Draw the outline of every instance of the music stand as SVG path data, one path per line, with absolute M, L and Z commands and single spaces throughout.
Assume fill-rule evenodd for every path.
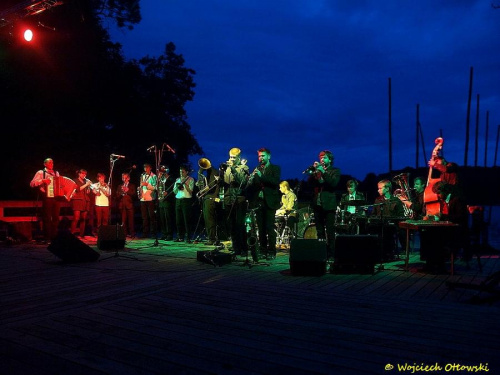
M 380 203 L 376 203 L 369 205 L 359 205 L 358 207 L 362 208 L 363 209 L 367 209 L 370 207 L 380 206 L 380 215 L 378 215 L 378 217 L 380 221 L 380 234 L 379 243 L 380 241 L 379 250 L 379 260 L 380 258 L 379 264 L 377 268 L 377 272 L 379 272 L 385 269 L 383 262 L 384 254 L 384 227 L 386 218 L 384 214 L 385 201 Z

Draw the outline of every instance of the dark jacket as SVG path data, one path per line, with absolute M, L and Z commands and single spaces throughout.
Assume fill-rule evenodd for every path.
M 339 168 L 330 167 L 322 174 L 323 182 L 319 181 L 314 174 L 309 177 L 309 182 L 312 186 L 314 190 L 313 198 L 312 202 L 312 206 L 318 206 L 318 197 L 319 199 L 319 206 L 328 211 L 336 209 L 337 205 L 335 189 L 340 179 L 341 174 Z
M 347 206 L 349 206 L 349 198 L 350 194 L 348 193 L 344 193 L 341 198 L 340 201 L 340 205 L 342 209 L 346 209 Z M 358 201 L 366 201 L 365 195 L 363 193 L 356 191 L 354 197 L 355 200 Z M 356 207 L 356 212 L 358 212 L 358 207 Z
M 116 191 L 116 196 L 118 200 L 119 205 L 119 209 L 133 209 L 134 205 L 133 200 L 137 193 L 135 185 L 133 183 L 129 183 L 128 186 L 128 191 L 124 194 L 122 189 L 123 185 L 124 184 L 119 185 Z
M 269 164 L 263 171 L 261 176 L 255 175 L 252 182 L 253 200 L 254 205 L 258 200 L 259 191 L 263 191 L 263 198 L 266 206 L 271 209 L 277 210 L 281 205 L 281 194 L 279 190 L 279 186 L 281 175 L 281 168 L 277 165 Z

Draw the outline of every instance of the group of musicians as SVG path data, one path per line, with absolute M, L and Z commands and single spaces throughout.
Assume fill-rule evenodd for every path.
M 261 256 L 271 261 L 276 255 L 276 236 L 275 225 L 276 217 L 283 217 L 291 228 L 296 224 L 297 198 L 287 181 L 281 181 L 281 170 L 279 166 L 271 163 L 271 151 L 263 147 L 257 151 L 258 165 L 252 172 L 241 157 L 241 149 L 232 147 L 229 151 L 229 159 L 216 170 L 208 159 L 200 158 L 197 182 L 190 174 L 190 167 L 181 165 L 178 178 L 171 177 L 169 167 L 161 166 L 155 175 L 150 164 L 145 164 L 137 187 L 131 182 L 129 173 L 122 173 L 122 182 L 117 188 L 114 195 L 118 202 L 123 228 L 128 236 L 135 236 L 134 221 L 134 200 L 137 195 L 140 201 L 142 221 L 142 237 L 156 237 L 158 232 L 157 217 L 158 212 L 162 240 L 173 240 L 176 231 L 175 241 L 191 243 L 192 235 L 192 210 L 194 197 L 200 200 L 206 232 L 208 246 L 218 243 L 217 212 L 217 203 L 222 204 L 232 243 L 232 249 L 236 255 L 246 255 L 249 250 L 248 229 L 246 222 L 248 212 L 254 213 L 258 234 L 258 243 Z M 326 242 L 328 257 L 334 258 L 334 240 L 340 216 L 363 217 L 369 216 L 373 218 L 383 218 L 416 219 L 428 218 L 424 198 L 425 180 L 420 177 L 414 178 L 414 187 L 403 186 L 398 194 L 392 194 L 392 181 L 384 180 L 377 183 L 379 195 L 373 204 L 367 204 L 365 195 L 357 191 L 358 183 L 354 179 L 347 182 L 347 191 L 337 204 L 336 193 L 341 174 L 339 169 L 333 166 L 334 156 L 329 150 L 319 152 L 319 161 L 307 169 L 308 181 L 313 190 L 311 206 L 313 211 L 318 240 Z M 112 193 L 104 181 L 104 174 L 98 174 L 99 183 L 93 184 L 86 177 L 87 172 L 82 169 L 77 172 L 76 185 L 70 197 L 74 214 L 71 230 L 83 236 L 90 198 L 94 196 L 99 227 L 109 221 L 109 199 Z M 460 192 L 456 165 L 439 157 L 430 161 L 433 167 L 441 172 L 441 180 L 432 188 L 438 196 L 441 211 L 430 220 L 450 220 L 467 228 L 467 212 Z M 59 220 L 59 202 L 50 192 L 52 180 L 60 175 L 54 168 L 54 161 L 49 158 L 44 161 L 45 168 L 37 172 L 31 182 L 31 187 L 38 187 L 43 194 L 43 225 L 47 241 L 55 237 Z M 396 228 L 385 232 L 387 243 L 384 247 L 389 259 L 394 249 L 389 242 L 400 237 Z

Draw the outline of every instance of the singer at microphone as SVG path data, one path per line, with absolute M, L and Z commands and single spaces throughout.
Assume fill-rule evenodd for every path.
M 125 156 L 116 154 L 111 154 L 112 157 L 120 159 L 121 158 L 123 158 L 124 160 Z

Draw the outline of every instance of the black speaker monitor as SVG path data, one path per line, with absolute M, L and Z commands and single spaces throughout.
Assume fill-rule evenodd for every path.
M 48 247 L 48 250 L 63 261 L 69 263 L 92 262 L 98 260 L 101 255 L 89 246 L 77 238 L 68 231 L 60 231 Z
M 372 235 L 337 235 L 335 242 L 334 264 L 332 270 L 335 273 L 373 273 L 375 264 L 379 256 L 380 250 L 378 236 Z
M 291 241 L 290 250 L 290 255 L 289 259 L 291 274 L 295 276 L 320 276 L 326 274 L 326 267 L 327 253 L 326 242 L 315 239 L 295 239 Z

